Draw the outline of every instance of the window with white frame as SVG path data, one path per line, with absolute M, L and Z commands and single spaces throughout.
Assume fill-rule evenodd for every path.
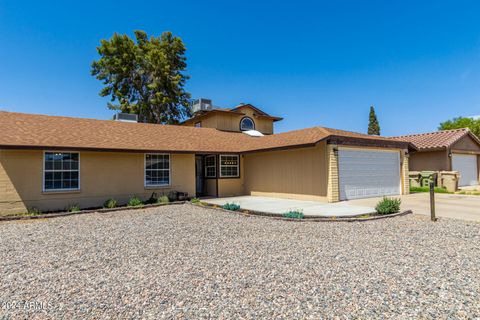
M 245 117 L 241 119 L 240 125 L 240 129 L 241 131 L 245 131 L 254 130 L 255 128 L 254 120 L 249 117 Z
M 79 167 L 79 153 L 69 152 L 44 152 L 44 168 L 43 191 L 79 190 L 80 186 Z
M 214 155 L 210 155 L 205 157 L 205 177 L 208 178 L 215 178 L 216 176 L 216 156 Z
M 220 155 L 220 177 L 226 178 L 231 177 L 238 177 L 239 175 L 239 156 L 237 155 Z
M 166 186 L 170 185 L 170 154 L 145 154 L 145 186 Z

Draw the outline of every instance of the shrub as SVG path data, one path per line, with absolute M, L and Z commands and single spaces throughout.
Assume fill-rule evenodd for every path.
M 34 207 L 33 207 L 29 209 L 28 210 L 28 214 L 31 215 L 39 215 L 43 213 L 38 209 Z
M 283 214 L 283 217 L 293 219 L 303 219 L 304 217 L 304 215 L 302 211 L 300 210 L 294 210 L 287 212 Z
M 201 200 L 200 202 L 200 199 L 196 198 L 192 198 L 190 201 L 191 203 L 196 204 L 200 204 Z
M 68 211 L 69 212 L 79 212 L 80 210 L 80 208 L 78 204 L 73 204 L 69 206 Z
M 127 204 L 127 206 L 132 207 L 138 206 L 142 206 L 143 204 L 143 203 L 138 197 L 134 196 L 130 198 Z
M 234 211 L 238 211 L 240 209 L 240 205 L 233 203 L 227 203 L 223 205 L 222 208 L 228 210 Z
M 158 203 L 158 197 L 156 193 L 154 192 L 153 192 L 150 197 L 150 198 L 145 201 L 145 204 L 153 204 Z
M 168 193 L 168 195 L 169 201 L 173 202 L 178 200 L 178 192 L 174 190 L 173 190 Z
M 377 213 L 383 215 L 396 213 L 400 211 L 401 200 L 397 198 L 389 198 L 385 197 L 376 205 L 375 209 Z
M 169 203 L 170 201 L 168 196 L 164 195 L 162 196 L 157 199 L 157 203 Z
M 117 201 L 115 199 L 111 198 L 109 199 L 108 199 L 104 202 L 103 207 L 106 208 L 115 208 L 117 205 Z

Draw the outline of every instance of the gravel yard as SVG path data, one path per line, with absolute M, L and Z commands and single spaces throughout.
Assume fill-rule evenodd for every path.
M 409 216 L 358 223 L 326 222 L 289 222 L 260 217 L 248 217 L 184 204 L 140 210 L 90 214 L 51 219 L 0 223 L 0 319 L 29 317 L 38 319 L 133 318 L 155 319 L 162 318 L 223 318 L 227 319 L 254 318 L 419 318 L 480 318 L 480 224 L 444 219 L 432 224 L 422 216 Z M 14 304 L 15 301 L 29 301 L 30 305 Z

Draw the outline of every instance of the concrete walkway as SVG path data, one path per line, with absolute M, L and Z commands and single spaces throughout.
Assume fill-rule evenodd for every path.
M 480 222 L 480 196 L 463 195 L 455 194 L 435 194 L 436 202 L 436 216 L 463 220 Z M 405 210 L 409 209 L 413 211 L 414 214 L 430 215 L 430 202 L 428 193 L 416 193 L 410 195 L 398 196 L 402 201 L 401 209 Z M 381 198 L 370 198 L 368 199 L 361 199 L 346 201 L 346 203 L 355 206 L 375 206 Z
M 354 205 L 346 202 L 332 203 L 327 203 L 315 201 L 309 201 L 288 199 L 254 196 L 242 196 L 238 197 L 232 197 L 208 199 L 202 201 L 210 204 L 223 205 L 227 203 L 234 203 L 239 204 L 241 208 L 251 210 L 277 214 L 282 214 L 292 210 L 301 210 L 305 216 L 340 217 L 356 216 L 375 212 L 375 210 L 372 206 Z

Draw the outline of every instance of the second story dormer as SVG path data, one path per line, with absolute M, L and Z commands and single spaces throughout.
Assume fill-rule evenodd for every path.
M 274 134 L 274 122 L 282 120 L 283 118 L 272 116 L 250 104 L 243 104 L 231 109 L 227 109 L 215 108 L 211 105 L 211 101 L 201 99 L 194 106 L 194 113 L 193 117 L 183 122 L 183 125 L 208 128 L 213 128 L 224 131 L 241 132 L 255 130 L 265 135 Z

